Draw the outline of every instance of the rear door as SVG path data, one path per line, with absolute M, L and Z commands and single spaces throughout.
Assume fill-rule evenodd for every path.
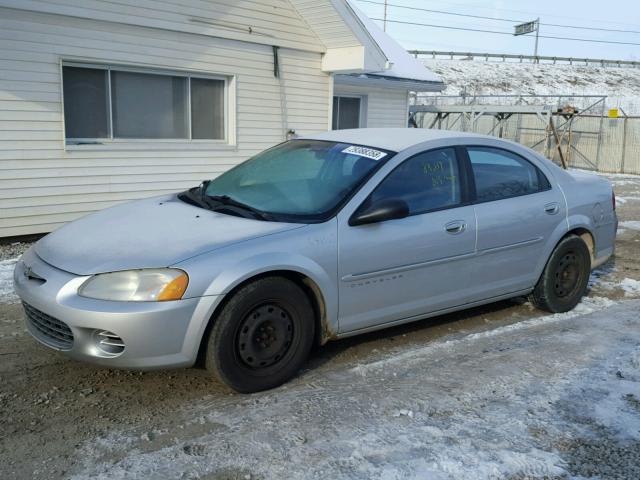
M 546 244 L 554 230 L 567 218 L 564 197 L 557 187 L 553 188 L 546 176 L 533 162 L 509 150 L 483 146 L 470 146 L 466 148 L 475 192 L 475 213 L 477 220 L 477 255 L 474 260 L 475 295 L 478 300 L 506 294 L 529 288 L 536 283 L 538 266 L 545 251 Z

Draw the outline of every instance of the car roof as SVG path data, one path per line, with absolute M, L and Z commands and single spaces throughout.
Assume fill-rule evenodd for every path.
M 470 133 L 433 129 L 411 128 L 362 128 L 356 129 L 335 130 L 301 137 L 307 139 L 322 140 L 356 144 L 379 148 L 392 151 L 399 152 L 413 146 L 424 142 L 450 138 L 491 138 L 495 140 L 495 137 Z

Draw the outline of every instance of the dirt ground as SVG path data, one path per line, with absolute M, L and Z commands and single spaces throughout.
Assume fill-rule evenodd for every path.
M 587 306 L 569 317 L 545 316 L 523 301 L 507 301 L 329 344 L 315 351 L 305 370 L 289 384 L 270 392 L 246 396 L 231 393 L 201 369 L 141 372 L 109 370 L 73 361 L 36 343 L 24 330 L 20 304 L 0 302 L 0 478 L 192 478 L 215 479 L 294 478 L 573 478 L 640 478 L 640 427 L 630 434 L 622 427 L 640 423 L 639 323 L 640 291 L 633 289 L 640 277 L 640 178 L 611 177 L 618 197 L 619 232 L 615 259 L 594 272 Z M 614 420 L 603 414 L 588 416 L 579 396 L 601 384 L 594 396 L 606 411 L 611 382 L 629 376 L 624 405 Z M 599 338 L 597 321 L 605 312 L 612 320 Z M 543 416 L 543 420 L 512 424 L 512 416 Z M 630 355 L 632 374 L 614 362 Z M 565 405 L 572 397 L 578 408 Z

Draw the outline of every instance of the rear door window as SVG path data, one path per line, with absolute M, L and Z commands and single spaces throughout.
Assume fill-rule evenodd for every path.
M 534 165 L 520 156 L 506 150 L 488 147 L 468 147 L 467 150 L 472 169 L 475 182 L 477 202 L 486 202 L 536 193 L 550 188 L 550 184 L 542 172 Z

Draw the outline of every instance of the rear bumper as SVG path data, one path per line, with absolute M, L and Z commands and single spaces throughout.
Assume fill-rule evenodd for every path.
M 164 302 L 117 302 L 89 299 L 77 295 L 78 288 L 88 277 L 74 275 L 56 268 L 44 262 L 30 248 L 17 264 L 14 273 L 14 289 L 31 313 L 26 317 L 27 329 L 38 341 L 75 359 L 100 364 L 108 367 L 146 369 L 151 368 L 192 366 L 195 362 L 202 334 L 221 296 L 211 296 Z M 124 344 L 124 350 L 116 355 L 100 348 L 98 335 L 99 331 L 108 331 L 120 338 Z M 66 325 L 71 332 L 62 343 L 53 338 Z M 29 277 L 24 273 L 27 265 L 34 275 Z

